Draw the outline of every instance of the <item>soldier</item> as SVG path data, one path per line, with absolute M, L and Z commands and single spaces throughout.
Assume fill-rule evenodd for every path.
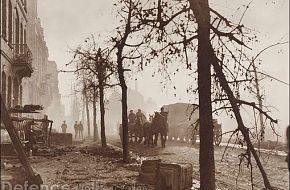
M 136 116 L 134 112 L 132 111 L 134 110 L 130 110 L 129 116 L 128 117 L 130 125 L 131 124 L 135 123 L 136 119 Z
M 77 121 L 76 120 L 74 125 L 75 135 L 75 139 L 76 139 L 79 132 Z
M 144 113 L 142 113 L 141 109 L 138 109 L 138 112 L 136 114 L 136 118 L 139 119 L 140 119 L 141 123 L 142 126 L 143 124 L 146 120 L 146 115 L 145 117 Z
M 48 143 L 49 138 L 48 133 L 49 124 L 48 119 L 48 117 L 49 116 L 45 115 L 44 116 L 41 126 L 42 124 L 42 134 L 44 142 Z
M 62 133 L 66 133 L 67 127 L 66 121 L 63 121 L 63 124 L 61 125 Z
M 78 123 L 79 136 L 82 140 L 83 138 L 83 123 L 82 125 L 81 120 L 79 124 Z
M 161 107 L 160 112 L 161 115 L 165 117 L 166 115 L 164 114 L 168 113 L 164 111 L 164 107 Z
M 118 121 L 118 126 L 119 134 L 121 141 L 122 143 L 123 141 L 123 132 L 122 123 L 121 125 Z
M 163 116 L 164 120 L 166 123 L 166 128 L 168 131 L 168 125 L 167 120 L 168 112 L 166 112 L 164 111 L 164 107 L 161 107 L 160 111 L 160 115 Z

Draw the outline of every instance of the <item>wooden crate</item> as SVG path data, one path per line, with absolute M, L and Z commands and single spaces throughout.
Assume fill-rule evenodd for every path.
M 139 174 L 139 178 L 140 182 L 141 182 L 152 185 L 156 185 L 158 181 L 156 180 L 158 179 L 159 167 L 161 161 L 160 159 L 158 160 L 147 160 L 143 161 L 141 166 L 141 170 Z
M 186 190 L 191 188 L 192 184 L 192 177 L 193 169 L 191 164 L 187 163 L 174 163 L 170 164 L 162 163 L 160 165 L 160 171 L 159 182 L 160 190 Z
M 72 134 L 70 133 L 51 133 L 50 139 L 50 143 L 54 145 L 72 145 Z

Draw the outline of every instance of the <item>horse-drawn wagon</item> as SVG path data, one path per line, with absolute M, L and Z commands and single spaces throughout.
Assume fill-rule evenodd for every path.
M 222 132 L 221 123 L 220 125 L 217 121 L 217 119 L 213 119 L 213 140 L 214 144 L 218 146 L 219 145 L 220 145 L 222 138 Z M 197 137 L 199 137 L 199 126 L 198 121 L 196 125 L 192 125 L 191 127 L 192 129 L 191 128 L 191 133 L 192 139 L 191 140 L 192 144 L 195 144 L 197 140 Z
M 164 105 L 165 110 L 169 112 L 168 119 L 169 130 L 168 133 L 168 139 L 171 140 L 185 142 L 190 142 L 193 144 L 195 144 L 199 135 L 199 115 L 198 106 L 193 104 L 181 103 L 175 103 L 177 104 Z M 221 124 L 217 123 L 217 119 L 213 119 L 214 142 L 215 145 L 219 145 L 221 143 L 222 137 L 222 131 Z
M 155 146 L 157 145 L 158 137 L 160 133 L 161 144 L 164 148 L 166 140 L 174 140 L 182 142 L 190 142 L 193 144 L 195 144 L 199 135 L 199 125 L 198 121 L 199 119 L 198 106 L 196 105 L 184 103 L 177 103 L 175 104 L 165 105 L 162 114 L 158 112 L 155 112 L 154 115 L 150 115 L 150 120 L 142 124 L 140 122 L 137 118 L 135 123 L 128 123 L 128 133 L 129 141 L 131 142 L 135 141 L 141 143 L 144 139 L 145 141 L 144 143 L 153 141 Z M 217 123 L 217 119 L 213 119 L 214 143 L 216 145 L 220 145 L 222 138 L 222 131 L 221 124 Z M 122 141 L 122 125 L 120 125 L 119 132 L 120 137 Z

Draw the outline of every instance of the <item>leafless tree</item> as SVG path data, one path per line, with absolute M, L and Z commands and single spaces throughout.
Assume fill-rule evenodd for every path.
M 113 80 L 110 80 L 115 77 L 116 71 L 116 67 L 114 63 L 110 59 L 110 55 L 111 51 L 108 48 L 102 49 L 99 47 L 93 37 L 86 39 L 85 44 L 80 46 L 73 51 L 74 55 L 74 59 L 73 62 L 76 63 L 76 73 L 81 73 L 83 76 L 89 83 L 85 85 L 87 89 L 93 89 L 93 102 L 94 106 L 93 111 L 95 114 L 96 110 L 95 102 L 96 104 L 96 94 L 98 93 L 100 107 L 101 125 L 101 138 L 102 146 L 105 147 L 107 146 L 105 131 L 105 89 L 113 87 L 119 84 L 113 84 Z M 94 137 L 97 138 L 97 131 L 94 127 Z M 94 120 L 94 126 L 96 126 L 95 118 Z M 87 73 L 84 75 L 84 70 Z
M 138 24 L 136 17 L 137 17 L 136 13 L 142 9 L 141 5 L 141 1 L 125 0 L 120 0 L 118 4 L 116 4 L 118 17 L 120 18 L 120 25 L 116 29 L 116 36 L 112 36 L 111 41 L 113 48 L 116 52 L 117 71 L 120 84 L 122 92 L 122 121 L 123 139 L 122 143 L 123 147 L 123 162 L 129 162 L 128 139 L 128 135 L 127 96 L 126 71 L 130 71 L 129 67 L 133 64 L 139 60 L 141 63 L 142 56 L 140 50 L 143 44 L 145 44 L 146 40 L 142 33 L 143 31 L 142 25 Z M 139 42 L 135 43 L 138 38 Z M 134 39 L 132 39 L 134 35 Z
M 132 1 L 123 0 L 122 2 L 128 5 L 128 18 L 123 40 L 119 41 L 116 46 L 122 51 L 131 28 L 130 22 L 133 16 L 135 18 L 134 23 L 145 33 L 145 37 L 149 50 L 142 52 L 142 57 L 146 60 L 145 64 L 150 61 L 159 57 L 161 67 L 160 72 L 165 72 L 169 64 L 175 61 L 183 62 L 186 64 L 186 68 L 198 74 L 198 88 L 193 91 L 198 91 L 199 97 L 200 143 L 200 171 L 201 189 L 215 189 L 215 170 L 213 140 L 212 119 L 212 102 L 221 106 L 230 116 L 235 118 L 237 122 L 237 129 L 233 131 L 234 134 L 241 132 L 246 143 L 247 148 L 246 152 L 242 155 L 249 164 L 252 164 L 251 160 L 253 156 L 262 175 L 266 189 L 274 189 L 271 185 L 250 139 L 250 131 L 244 122 L 240 112 L 240 106 L 249 106 L 261 113 L 269 121 L 271 126 L 278 121 L 272 118 L 266 111 L 262 110 L 253 102 L 242 100 L 240 95 L 242 90 L 246 93 L 247 88 L 254 78 L 254 73 L 250 70 L 252 63 L 249 55 L 253 49 L 249 47 L 257 38 L 250 29 L 245 27 L 242 23 L 243 18 L 251 3 L 247 4 L 243 13 L 237 23 L 232 22 L 217 11 L 211 8 L 207 0 L 180 0 L 176 1 L 160 0 L 156 1 L 152 0 L 142 1 L 138 1 L 131 11 Z M 192 64 L 197 58 L 197 66 L 195 71 Z M 121 54 L 118 55 L 121 61 Z M 217 112 L 220 108 L 215 109 Z

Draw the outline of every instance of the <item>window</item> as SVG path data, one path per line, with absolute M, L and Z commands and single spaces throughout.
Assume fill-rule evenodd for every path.
M 11 103 L 12 93 L 11 95 L 12 91 L 11 92 L 12 88 L 12 80 L 10 76 L 8 78 L 8 92 L 7 96 L 8 94 L 7 99 L 7 107 L 10 108 L 11 108 Z
M 8 41 L 11 45 L 12 43 L 12 37 L 13 39 L 12 34 L 12 7 L 11 0 L 9 0 L 8 15 Z
M 1 19 L 2 27 L 2 31 L 1 31 L 4 38 L 6 38 L 7 32 L 7 5 L 6 0 L 2 0 L 2 12 L 1 10 L 2 14 L 2 21 Z
M 3 101 L 6 105 L 6 75 L 4 71 L 2 71 L 1 82 L 2 82 L 1 86 L 2 84 L 1 89 L 1 96 L 3 100 Z
M 15 9 L 16 13 L 15 24 L 15 28 L 14 26 L 15 30 L 14 33 L 15 35 L 14 44 L 18 44 L 14 47 L 16 48 L 14 50 L 17 54 L 20 53 L 20 49 L 19 47 L 21 46 L 17 45 L 20 43 L 20 27 L 19 16 L 17 10 L 18 9 Z
M 23 24 L 21 22 L 20 27 L 20 44 L 23 44 L 24 38 L 23 28 Z
M 14 108 L 17 104 L 18 106 L 19 94 L 19 84 L 17 78 L 15 77 L 13 81 L 13 106 Z
M 23 34 L 24 36 L 23 31 L 23 25 L 21 22 L 20 27 L 20 44 L 23 44 L 24 37 Z M 20 48 L 21 53 L 23 53 L 24 49 L 23 51 L 23 45 L 21 45 Z
M 24 43 L 25 45 L 27 41 L 26 37 L 27 39 L 26 35 L 28 35 L 26 33 L 26 29 L 24 29 Z
M 15 8 L 16 12 L 15 25 L 15 44 L 19 44 L 19 31 L 20 33 L 19 28 L 19 16 L 17 11 Z

